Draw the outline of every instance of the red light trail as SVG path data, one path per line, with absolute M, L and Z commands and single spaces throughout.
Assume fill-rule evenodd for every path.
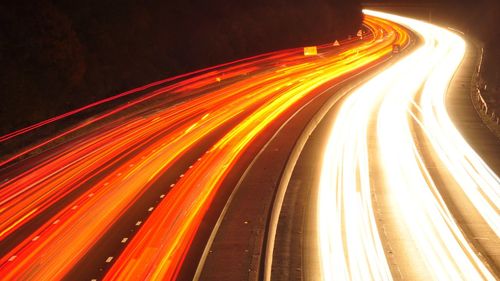
M 50 208 L 58 208 L 55 214 L 41 218 L 44 222 L 27 234 L 0 259 L 0 276 L 6 279 L 46 280 L 63 278 L 124 213 L 132 205 L 185 155 L 192 155 L 193 162 L 167 192 L 145 222 L 138 221 L 139 231 L 128 243 L 122 255 L 110 259 L 114 262 L 105 279 L 148 278 L 175 279 L 193 239 L 223 180 L 242 154 L 267 127 L 285 112 L 298 107 L 312 98 L 313 89 L 333 80 L 338 82 L 390 56 L 393 44 L 406 45 L 409 40 L 409 33 L 397 24 L 367 16 L 365 23 L 371 33 L 362 40 L 343 41 L 340 47 L 324 46 L 318 48 L 318 56 L 303 56 L 300 50 L 290 50 L 268 54 L 162 81 L 90 105 L 1 137 L 2 142 L 90 108 L 153 86 L 167 85 L 107 111 L 35 145 L 9 157 L 0 164 L 8 178 L 0 184 L 0 243 L 15 234 Z M 80 134 L 65 143 L 47 150 L 38 156 L 19 161 L 24 155 L 76 132 Z M 216 135 L 216 140 L 207 152 L 197 153 L 204 139 Z M 78 194 L 69 200 L 61 201 L 71 194 Z

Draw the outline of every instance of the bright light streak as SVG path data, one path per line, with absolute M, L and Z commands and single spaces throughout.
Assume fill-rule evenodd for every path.
M 203 218 L 225 177 L 251 143 L 273 122 L 285 112 L 292 111 L 314 97 L 314 89 L 323 84 L 337 82 L 379 61 L 389 54 L 393 42 L 406 42 L 405 33 L 383 37 L 379 29 L 394 30 L 386 21 L 367 17 L 366 24 L 374 30 L 373 34 L 362 41 L 347 42 L 334 50 L 320 47 L 321 57 L 304 57 L 300 52 L 286 51 L 206 73 L 169 85 L 96 117 L 104 125 L 45 153 L 39 159 L 25 168 L 22 161 L 16 164 L 19 172 L 0 184 L 0 240 L 6 239 L 76 190 L 82 191 L 76 198 L 64 205 L 0 259 L 0 276 L 5 279 L 34 280 L 60 279 L 64 277 L 130 207 L 164 174 L 184 155 L 196 159 L 205 136 L 217 137 L 214 147 L 185 171 L 152 211 L 149 218 L 133 227 L 141 227 L 136 235 L 128 241 L 125 255 L 108 260 L 114 263 L 107 278 L 133 276 L 175 278 Z M 0 166 L 9 164 L 30 151 L 83 128 L 87 128 L 88 123 L 82 123 L 2 162 Z M 173 106 L 162 100 L 166 96 L 190 97 Z M 132 113 L 123 112 L 136 105 L 146 107 Z M 226 134 L 218 132 L 224 125 L 230 131 Z M 220 76 L 222 85 L 212 87 Z
M 428 137 L 440 159 L 444 163 L 456 182 L 462 189 L 471 201 L 474 206 L 496 234 L 500 238 L 500 221 L 499 217 L 500 201 L 500 179 L 477 154 L 464 139 L 451 120 L 446 110 L 445 101 L 445 96 L 448 84 L 443 82 L 451 80 L 453 72 L 449 70 L 457 66 L 465 50 L 465 43 L 460 37 L 443 31 L 442 37 L 448 36 L 450 43 L 454 47 L 446 57 L 442 57 L 443 63 L 439 64 L 433 71 L 433 75 L 426 81 L 420 103 L 423 118 L 422 122 Z
M 413 260 L 424 263 L 428 275 L 434 280 L 495 280 L 494 276 L 472 248 L 443 201 L 425 165 L 413 135 L 411 126 L 413 115 L 409 113 L 418 94 L 422 92 L 421 104 L 423 119 L 420 123 L 439 157 L 461 185 L 468 196 L 495 232 L 498 233 L 498 178 L 471 149 L 456 130 L 448 116 L 444 104 L 444 97 L 449 82 L 464 56 L 465 44 L 460 37 L 444 29 L 420 21 L 373 11 L 365 11 L 366 14 L 386 19 L 406 26 L 421 36 L 424 42 L 413 52 L 382 72 L 350 95 L 342 106 L 335 120 L 324 157 L 318 200 L 318 228 L 323 277 L 327 280 L 392 280 L 373 216 L 368 158 L 368 133 L 372 119 L 377 121 L 377 140 L 380 158 L 375 160 L 382 166 L 389 191 L 397 202 L 393 210 L 402 216 L 406 227 L 419 251 Z
M 216 143 L 208 153 L 188 171 L 156 209 L 152 216 L 128 246 L 106 276 L 105 280 L 125 279 L 132 276 L 142 279 L 175 279 L 178 273 L 178 262 L 182 261 L 208 207 L 227 174 L 245 150 L 251 143 L 272 121 L 307 97 L 314 89 L 336 77 L 344 74 L 357 65 L 361 65 L 372 59 L 363 52 L 356 56 L 354 60 L 346 66 L 347 61 L 341 59 L 335 63 L 326 62 L 325 67 L 315 67 L 300 75 L 292 76 L 293 72 L 289 69 L 288 76 L 293 79 L 286 84 L 296 85 L 286 90 L 272 88 L 281 92 L 276 98 L 266 103 L 236 126 Z M 385 40 L 382 48 L 375 52 L 379 55 L 389 53 L 392 42 L 406 43 L 407 38 L 402 30 L 395 27 L 401 37 L 392 36 L 392 40 Z M 373 46 L 363 46 L 360 51 L 374 52 Z M 146 252 L 142 249 L 149 249 L 154 247 L 156 252 Z M 136 263 L 147 264 L 147 267 L 138 267 Z M 184 220 L 177 220 L 181 213 Z M 298 83 L 305 76 L 309 78 Z M 187 200 L 181 200 L 184 196 Z
M 322 275 L 325 280 L 391 280 L 391 275 L 380 240 L 371 202 L 370 184 L 368 164 L 367 126 L 380 94 L 373 94 L 371 89 L 380 88 L 384 86 L 379 79 L 373 79 L 347 98 L 336 118 L 328 143 L 323 160 L 318 199 L 318 221 Z
M 449 82 L 463 58 L 465 51 L 465 42 L 458 36 L 444 29 L 418 21 L 382 14 L 375 14 L 408 26 L 424 37 L 421 55 L 415 57 L 419 61 L 406 66 L 411 72 L 410 79 L 403 76 L 397 84 L 388 92 L 379 112 L 378 129 L 378 141 L 389 187 L 397 196 L 400 208 L 423 260 L 434 278 L 440 280 L 494 280 L 494 276 L 472 248 L 447 207 L 424 164 L 411 131 L 408 111 L 418 92 L 415 88 L 425 84 L 420 103 L 423 108 L 424 122 L 423 126 L 432 141 L 437 135 L 445 138 L 447 144 L 462 139 L 458 134 L 445 135 L 449 130 L 440 132 L 427 125 L 433 123 L 436 118 L 428 108 L 434 106 L 427 101 L 435 96 L 442 100 L 446 93 Z M 449 163 L 445 163 L 448 170 L 454 169 Z M 443 101 L 441 112 L 446 112 Z
M 322 275 L 325 280 L 392 280 L 392 278 L 380 240 L 372 209 L 368 163 L 367 128 L 376 108 L 384 94 L 384 89 L 388 88 L 387 81 L 404 69 L 402 61 L 394 66 L 389 68 L 362 86 L 350 95 L 342 105 L 332 128 L 323 160 L 318 197 L 318 224 Z

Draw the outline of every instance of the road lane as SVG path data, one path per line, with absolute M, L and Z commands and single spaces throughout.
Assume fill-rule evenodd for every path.
M 445 105 L 452 121 L 464 138 L 493 172 L 500 175 L 500 141 L 482 122 L 479 116 L 475 110 L 471 100 L 471 88 L 473 91 L 475 86 L 474 82 L 479 59 L 479 51 L 471 41 L 467 41 L 468 45 L 464 59 L 453 79 L 448 92 L 445 98 Z M 449 206 L 451 211 L 463 230 L 472 238 L 472 243 L 479 249 L 483 256 L 492 266 L 492 270 L 495 270 L 497 277 L 500 273 L 500 243 L 498 235 L 491 229 L 481 215 L 475 208 L 456 184 L 452 182 L 448 184 L 439 185 L 440 190 L 443 194 L 444 199 Z
M 318 254 L 320 263 L 318 275 L 305 275 L 301 272 L 292 275 L 299 279 L 305 277 L 333 280 L 495 280 L 495 267 L 475 245 L 473 237 L 467 235 L 450 210 L 455 206 L 444 196 L 446 189 L 454 194 L 465 193 L 460 200 L 466 200 L 489 226 L 492 232 L 498 231 L 498 178 L 466 144 L 449 119 L 443 101 L 449 83 L 464 54 L 465 44 L 459 37 L 444 29 L 409 19 L 370 11 L 366 13 L 390 19 L 409 28 L 421 36 L 423 45 L 394 65 L 388 68 L 347 97 L 332 120 L 333 124 L 323 157 L 322 168 L 316 200 L 309 201 L 318 204 L 316 228 L 310 228 L 310 222 L 302 222 L 306 234 L 295 234 L 302 245 L 312 244 L 317 239 L 318 247 L 304 246 L 311 251 L 317 249 L 318 253 L 304 253 L 302 259 L 315 261 Z M 297 191 L 296 185 L 307 187 L 318 182 L 303 172 L 305 164 L 298 165 L 297 175 L 291 187 L 291 198 Z M 303 260 L 299 265 L 298 271 L 310 272 Z M 306 210 L 301 216 L 306 219 L 311 219 Z M 430 155 L 436 162 L 425 161 Z M 317 232 L 317 238 L 311 236 L 309 232 Z M 492 241 L 490 247 L 500 244 Z M 489 238 L 499 239 L 490 233 Z M 303 156 L 307 160 L 313 157 Z
M 260 136 L 261 132 L 283 114 L 310 99 L 314 89 L 334 79 L 350 75 L 379 60 L 390 52 L 392 43 L 406 40 L 404 33 L 384 32 L 380 29 L 394 28 L 385 21 L 367 17 L 366 22 L 373 33 L 360 40 L 342 43 L 342 47 L 320 47 L 320 56 L 304 57 L 297 50 L 287 51 L 208 72 L 196 77 L 168 85 L 96 116 L 40 143 L 5 158 L 1 165 L 5 177 L 0 190 L 1 242 L 6 241 L 0 264 L 1 275 L 8 279 L 59 279 L 68 275 L 81 260 L 100 242 L 106 241 L 107 233 L 118 229 L 133 231 L 135 236 L 120 237 L 119 242 L 125 246 L 124 254 L 117 256 L 98 251 L 93 264 L 102 276 L 104 269 L 110 269 L 106 278 L 139 274 L 172 278 L 178 275 L 196 232 L 221 184 L 234 166 L 238 163 L 243 152 Z M 150 204 L 151 194 L 161 183 L 161 176 L 172 171 L 184 171 L 178 175 L 169 173 L 170 180 L 178 178 L 162 191 L 158 205 Z M 134 216 L 145 217 L 130 224 L 118 222 L 134 206 Z M 213 138 L 213 146 L 207 148 L 200 144 L 208 138 Z M 38 149 L 44 149 L 43 154 L 21 160 Z M 167 96 L 183 96 L 187 98 L 173 103 Z M 77 132 L 76 138 L 64 139 Z M 47 124 L 64 119 L 64 115 L 59 120 L 49 120 Z M 139 260 L 126 260 L 138 256 Z M 224 126 L 230 126 L 228 131 L 223 130 Z M 63 141 L 63 145 L 51 145 Z
M 296 106 L 299 101 L 303 101 L 313 89 L 345 73 L 353 66 L 362 65 L 363 61 L 354 60 L 351 62 L 343 60 L 344 65 L 348 64 L 349 68 L 345 69 L 331 63 L 325 64 L 324 68 L 315 67 L 315 71 L 308 74 L 297 76 L 298 81 L 304 82 L 293 87 L 293 83 L 286 85 L 291 87 L 285 91 L 278 97 L 256 111 L 226 135 L 198 162 L 176 183 L 173 189 L 165 199 L 152 215 L 159 214 L 153 219 L 149 219 L 134 240 L 128 246 L 106 276 L 106 279 L 121 278 L 133 276 L 150 276 L 171 279 L 178 275 L 179 268 L 172 265 L 172 257 L 181 260 L 185 259 L 186 252 L 207 210 L 207 205 L 211 203 L 215 192 L 219 189 L 224 178 L 239 158 L 244 150 L 259 133 L 286 110 L 292 106 Z M 393 41 L 380 40 L 379 50 L 386 50 L 380 54 L 387 54 Z M 202 198 L 192 203 L 188 200 L 180 201 L 179 196 L 194 197 L 194 193 Z M 403 37 L 398 36 L 393 33 L 390 37 L 403 42 L 407 39 L 402 32 Z M 177 211 L 173 212 L 171 208 L 178 209 L 186 220 L 179 221 Z M 148 260 L 148 267 L 136 267 L 137 262 L 144 263 Z M 173 231 L 165 236 L 164 227 Z M 145 252 L 141 250 L 150 247 L 155 251 Z M 375 58 L 381 56 L 362 56 L 370 61 L 370 57 Z M 191 194 L 186 191 L 189 187 L 193 188 Z M 384 35 L 375 31 L 382 39 Z M 364 50 L 368 48 L 360 48 L 359 53 Z
M 327 88 L 315 96 L 314 100 L 298 110 L 285 122 L 253 159 L 252 165 L 247 169 L 241 178 L 231 200 L 226 207 L 226 213 L 219 218 L 220 224 L 217 230 L 212 233 L 214 242 L 205 249 L 207 257 L 199 269 L 200 273 L 196 280 L 257 280 L 261 279 L 265 270 L 266 238 L 273 201 L 277 191 L 277 187 L 284 172 L 285 166 L 300 136 L 311 119 L 318 119 L 317 114 L 324 107 L 329 104 L 331 99 L 339 99 L 346 88 L 351 88 L 361 80 L 358 76 L 364 77 L 369 74 L 363 72 L 346 80 Z M 285 280 L 290 280 L 283 276 L 278 275 Z M 277 262 L 283 262 L 280 256 Z M 233 264 L 229 269 L 228 264 Z M 373 69 L 379 69 L 378 65 Z M 288 252 L 283 257 L 287 256 Z

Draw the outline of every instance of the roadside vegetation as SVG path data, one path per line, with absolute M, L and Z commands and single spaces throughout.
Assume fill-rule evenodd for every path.
M 83 1 L 42 0 L 38 1 L 0 3 L 0 70 L 1 95 L 0 110 L 0 135 L 65 112 L 89 103 L 153 81 L 205 67 L 265 52 L 286 48 L 330 42 L 354 32 L 360 25 L 362 17 L 359 1 L 312 0 L 308 1 L 290 0 L 273 0 L 237 1 L 223 0 L 201 1 L 136 1 L 132 0 L 114 1 L 89 0 Z

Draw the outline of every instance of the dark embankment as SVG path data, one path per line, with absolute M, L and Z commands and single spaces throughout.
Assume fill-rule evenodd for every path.
M 196 1 L 103 1 L 99 0 L 81 1 L 41 0 L 0 4 L 0 94 L 0 135 L 95 101 L 156 80 L 197 69 L 273 50 L 327 42 L 343 37 L 357 29 L 361 21 L 359 1 L 321 0 L 276 0 L 232 1 L 228 0 Z

